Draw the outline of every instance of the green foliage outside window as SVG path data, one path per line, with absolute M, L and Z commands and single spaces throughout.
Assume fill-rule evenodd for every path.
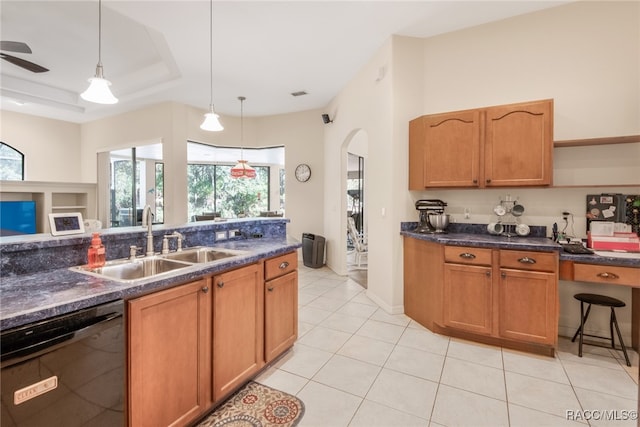
M 187 169 L 188 175 L 188 212 L 189 218 L 207 213 L 218 212 L 222 218 L 249 217 L 259 217 L 260 211 L 269 211 L 269 167 L 263 166 L 254 166 L 257 174 L 255 179 L 232 178 L 230 174 L 231 165 L 193 164 L 189 164 Z

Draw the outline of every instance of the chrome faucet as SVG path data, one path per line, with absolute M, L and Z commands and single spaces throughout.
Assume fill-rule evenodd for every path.
M 154 249 L 152 229 L 153 218 L 154 214 L 151 211 L 151 205 L 146 205 L 143 210 L 142 217 L 142 226 L 147 228 L 147 234 L 146 239 L 147 243 L 146 248 L 146 256 L 154 256 Z
M 180 233 L 177 231 L 175 231 L 171 234 L 166 234 L 163 239 L 162 251 L 162 255 L 163 254 L 169 253 L 169 250 L 168 239 L 173 237 L 177 238 L 177 247 L 176 252 L 178 252 L 182 251 L 182 242 L 184 238 L 184 236 Z

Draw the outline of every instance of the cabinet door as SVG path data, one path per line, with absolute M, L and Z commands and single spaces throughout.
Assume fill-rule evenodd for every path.
M 555 273 L 532 271 L 526 271 L 501 268 L 500 273 L 499 298 L 500 302 L 499 323 L 500 335 L 505 338 L 510 338 L 522 341 L 534 342 L 546 344 L 555 344 L 557 340 L 558 319 L 557 294 L 557 278 Z
M 552 181 L 553 125 L 553 100 L 531 102 L 486 108 L 484 152 L 484 185 L 488 187 L 497 186 L 535 186 L 550 185 Z
M 271 361 L 291 347 L 297 338 L 298 324 L 298 275 L 296 270 L 281 277 L 265 282 L 265 360 L 267 363 Z
M 452 264 L 446 263 L 444 267 L 443 314 L 445 325 L 454 328 L 482 334 L 491 334 L 492 324 L 492 276 L 490 267 Z
M 469 110 L 465 111 L 424 116 L 424 187 L 478 187 L 480 182 L 480 157 L 481 115 L 480 110 Z
M 130 426 L 172 426 L 185 425 L 196 418 L 211 405 L 210 385 L 211 371 L 209 363 L 211 343 L 211 302 L 208 279 L 197 281 L 128 301 L 128 420 Z
M 262 277 L 257 264 L 248 266 L 217 275 L 213 279 L 213 386 L 213 393 L 214 401 L 218 401 L 241 385 L 264 365 L 263 356 L 263 335 L 264 315 Z

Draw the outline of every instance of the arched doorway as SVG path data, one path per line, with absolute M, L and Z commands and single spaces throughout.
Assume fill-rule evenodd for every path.
M 345 273 L 365 287 L 367 278 L 367 261 L 368 247 L 366 238 L 367 234 L 366 183 L 366 170 L 365 165 L 368 152 L 368 135 L 364 130 L 358 129 L 351 132 L 344 141 L 341 148 L 342 168 L 341 182 L 343 206 L 341 210 L 342 217 L 340 222 L 344 237 L 342 244 L 342 251 L 341 258 L 345 263 Z

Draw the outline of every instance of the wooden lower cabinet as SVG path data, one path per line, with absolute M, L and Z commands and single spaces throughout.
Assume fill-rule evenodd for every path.
M 209 279 L 203 279 L 137 298 L 128 301 L 128 425 L 137 427 L 176 426 L 186 425 L 195 419 L 211 406 L 211 367 L 209 363 L 211 352 L 211 296 Z
M 265 282 L 264 294 L 265 302 L 265 362 L 269 363 L 293 345 L 297 338 L 298 330 L 298 274 L 296 270 L 280 277 Z
M 447 263 L 444 267 L 443 297 L 443 322 L 446 326 L 482 334 L 492 334 L 492 280 L 491 267 L 451 264 Z
M 213 282 L 213 398 L 215 402 L 228 395 L 259 371 L 264 365 L 263 329 L 264 325 L 264 301 L 262 268 L 254 264 L 214 276 Z
M 552 355 L 557 342 L 558 320 L 558 253 L 467 247 L 425 242 L 418 239 L 405 238 L 405 314 L 434 332 L 529 351 Z
M 501 337 L 536 343 L 555 345 L 557 341 L 558 329 L 558 312 L 557 302 L 558 298 L 557 281 L 557 275 L 553 273 L 536 271 L 526 271 L 510 269 L 501 269 L 499 291 L 499 321 Z

